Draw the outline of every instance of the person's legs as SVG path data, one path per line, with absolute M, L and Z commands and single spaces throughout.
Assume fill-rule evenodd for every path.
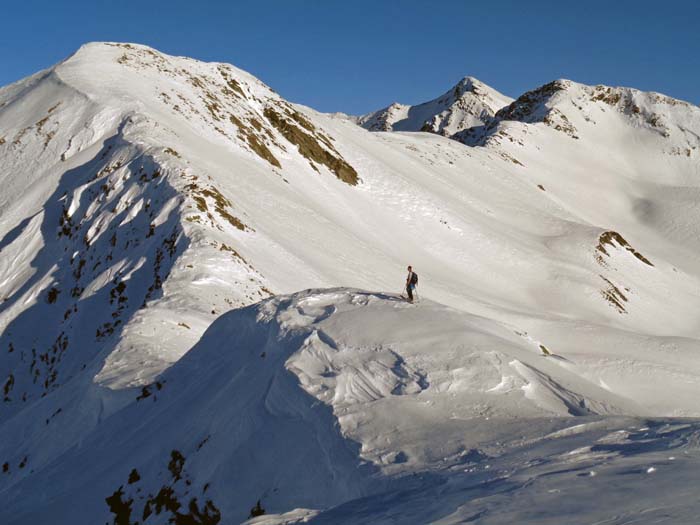
M 407 291 L 408 297 L 409 302 L 413 302 L 413 295 L 412 290 L 413 286 L 409 284 L 407 287 Z

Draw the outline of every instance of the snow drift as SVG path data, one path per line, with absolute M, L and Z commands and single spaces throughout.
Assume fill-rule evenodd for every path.
M 510 442 L 514 431 L 520 435 L 519 448 L 544 432 L 550 441 L 569 435 L 570 422 L 552 416 L 629 413 L 633 406 L 569 372 L 555 357 L 542 357 L 538 348 L 493 322 L 426 301 L 415 307 L 395 296 L 335 288 L 277 297 L 221 316 L 189 352 L 148 387 L 123 393 L 123 407 L 106 417 L 94 431 L 42 469 L 41 480 L 30 475 L 4 492 L 3 523 L 42 523 L 57 515 L 66 522 L 106 521 L 155 523 L 188 519 L 193 523 L 216 523 L 223 515 L 231 523 L 243 521 L 258 499 L 272 512 L 298 507 L 320 510 L 369 495 L 433 486 L 438 478 L 453 479 L 450 483 L 464 483 L 453 467 L 481 463 L 499 450 L 517 446 Z M 611 432 L 610 423 L 593 417 L 590 430 Z M 13 447 L 22 449 L 28 444 L 15 441 Z M 425 480 L 426 472 L 438 477 Z M 423 472 L 418 479 L 408 474 Z

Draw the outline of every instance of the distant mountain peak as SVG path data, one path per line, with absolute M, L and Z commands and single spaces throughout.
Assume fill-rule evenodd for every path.
M 509 104 L 512 100 L 474 77 L 466 76 L 450 89 L 435 99 L 418 105 L 406 105 L 395 102 L 381 110 L 359 117 L 358 123 L 370 131 L 425 131 L 450 136 L 467 128 L 483 124 L 501 108 Z
M 637 129 L 644 129 L 667 139 L 674 135 L 682 151 L 692 151 L 697 147 L 698 137 L 687 130 L 685 125 L 670 125 L 674 121 L 682 121 L 689 117 L 694 120 L 700 115 L 697 106 L 654 92 L 645 92 L 627 87 L 615 87 L 602 85 L 590 86 L 567 79 L 556 79 L 524 93 L 508 105 L 500 109 L 485 126 L 462 130 L 451 137 L 469 145 L 483 145 L 490 141 L 499 142 L 508 132 L 502 129 L 501 123 L 516 122 L 527 124 L 542 124 L 575 139 L 580 139 L 580 128 L 594 126 L 601 118 L 601 113 L 611 112 L 619 116 L 625 125 Z

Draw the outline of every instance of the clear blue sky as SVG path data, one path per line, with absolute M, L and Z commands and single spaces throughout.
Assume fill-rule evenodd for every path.
M 136 42 L 150 45 L 162 51 L 206 60 L 230 62 L 256 75 L 288 99 L 325 111 L 363 113 L 395 102 L 416 103 L 436 97 L 466 75 L 474 76 L 512 97 L 556 78 L 569 78 L 583 83 L 621 85 L 662 92 L 700 105 L 700 2 L 679 0 L 651 1 L 606 0 L 568 1 L 372 0 L 321 1 L 269 0 L 246 1 L 124 0 L 11 0 L 0 6 L 0 85 L 4 85 L 58 62 L 86 42 L 100 40 Z

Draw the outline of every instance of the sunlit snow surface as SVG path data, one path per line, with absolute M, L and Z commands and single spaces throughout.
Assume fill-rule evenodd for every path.
M 512 101 L 470 77 L 431 103 L 374 114 L 399 132 L 370 133 L 345 115 L 327 115 L 287 102 L 254 77 L 227 64 L 207 64 L 131 44 L 89 44 L 61 64 L 0 90 L 0 523 L 231 524 L 245 521 L 258 500 L 268 513 L 256 522 L 379 523 L 694 523 L 698 508 L 697 457 L 700 377 L 700 108 L 658 94 L 556 81 Z M 408 263 L 420 274 L 418 304 L 410 305 L 399 297 Z M 435 133 L 414 132 L 426 118 Z

